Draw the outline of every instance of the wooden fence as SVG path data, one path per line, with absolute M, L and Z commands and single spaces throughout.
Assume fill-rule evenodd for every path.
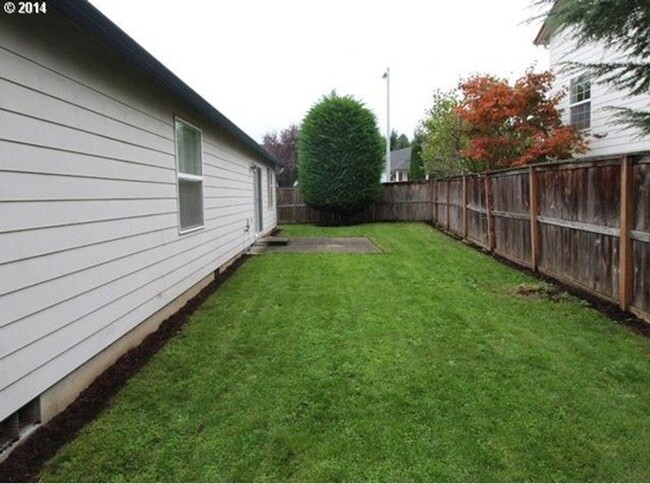
M 361 222 L 390 221 L 431 221 L 432 182 L 424 181 L 384 184 L 380 200 L 355 216 L 353 220 Z M 278 223 L 283 224 L 302 223 L 325 224 L 336 224 L 347 219 L 338 215 L 315 210 L 305 205 L 298 188 L 278 188 Z
M 515 169 L 429 181 L 385 184 L 381 200 L 358 215 L 358 221 L 429 221 L 443 230 L 519 264 L 618 304 L 624 310 L 629 310 L 650 322 L 650 154 L 609 159 L 536 165 Z M 278 201 L 279 223 L 337 223 L 336 218 L 304 206 L 298 189 L 279 189 Z

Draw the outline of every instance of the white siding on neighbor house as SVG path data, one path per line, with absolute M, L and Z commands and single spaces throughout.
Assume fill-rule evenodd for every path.
M 591 94 L 591 108 L 590 151 L 582 156 L 597 156 L 628 153 L 638 151 L 650 150 L 650 138 L 640 138 L 635 130 L 627 128 L 612 121 L 613 112 L 607 109 L 609 106 L 645 110 L 650 110 L 650 94 L 638 96 L 632 96 L 607 84 L 592 81 Z M 569 124 L 569 100 L 568 91 L 570 79 L 579 74 L 567 72 L 563 68 L 563 62 L 595 63 L 610 62 L 625 56 L 614 50 L 606 48 L 600 44 L 591 44 L 578 48 L 569 32 L 552 35 L 550 43 L 550 61 L 551 68 L 556 75 L 556 89 L 566 89 L 567 95 L 561 102 L 560 106 L 563 110 L 563 122 Z
M 41 18 L 0 17 L 0 369 L 0 421 L 30 401 L 246 248 L 254 242 L 252 162 L 260 165 L 266 178 L 266 164 L 243 145 L 186 108 L 181 103 L 123 63 L 106 48 L 93 41 L 52 12 Z M 205 229 L 179 236 L 174 116 L 187 120 L 202 130 L 204 210 Z M 264 234 L 276 226 L 275 206 L 269 209 L 264 188 Z

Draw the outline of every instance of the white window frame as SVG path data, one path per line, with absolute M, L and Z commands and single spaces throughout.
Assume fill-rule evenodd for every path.
M 204 178 L 203 173 L 204 173 L 202 145 L 202 130 L 191 123 L 175 115 L 174 120 L 174 137 L 176 161 L 177 185 L 178 226 L 180 235 L 191 233 L 205 229 L 204 196 Z M 199 152 L 201 172 L 200 176 L 181 172 L 180 167 L 179 142 L 178 144 L 177 130 L 178 124 L 182 124 L 199 132 Z M 201 199 L 201 225 L 183 229 L 181 221 L 181 205 L 180 187 L 181 181 L 186 181 L 200 183 Z
M 576 127 L 576 129 L 582 131 L 591 129 L 592 113 L 592 94 L 593 86 L 591 73 L 586 72 L 570 79 L 569 84 L 569 91 L 568 95 L 569 101 L 569 125 Z M 580 81 L 585 76 L 589 82 L 589 97 L 580 101 L 572 102 L 572 88 L 574 84 Z M 589 110 L 588 127 L 577 127 L 572 121 L 572 112 L 574 108 L 585 105 L 589 104 Z

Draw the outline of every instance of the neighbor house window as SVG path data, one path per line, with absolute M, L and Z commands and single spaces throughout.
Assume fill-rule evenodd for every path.
M 579 130 L 591 128 L 591 79 L 589 74 L 584 74 L 572 79 L 570 83 L 570 124 Z
M 273 207 L 274 203 L 274 186 L 273 171 L 272 169 L 267 167 L 267 184 L 268 202 L 268 206 L 269 208 Z
M 175 124 L 176 132 L 177 169 L 178 177 L 179 220 L 181 233 L 200 228 L 204 226 L 203 207 L 203 185 L 201 135 L 200 131 L 186 122 L 177 119 Z

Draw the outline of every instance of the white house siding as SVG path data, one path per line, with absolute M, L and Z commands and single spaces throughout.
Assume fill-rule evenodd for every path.
M 606 109 L 608 106 L 647 110 L 650 109 L 650 94 L 639 96 L 632 96 L 607 84 L 592 82 L 591 121 L 590 151 L 584 156 L 595 156 L 619 154 L 641 151 L 650 150 L 650 138 L 641 139 L 636 131 L 612 122 L 613 111 Z M 567 89 L 567 95 L 560 104 L 563 109 L 563 122 L 569 124 L 569 100 L 568 91 L 570 79 L 576 75 L 563 70 L 562 62 L 594 63 L 615 61 L 621 54 L 600 44 L 592 44 L 578 48 L 575 42 L 568 33 L 561 33 L 552 36 L 549 47 L 551 68 L 556 74 L 556 89 Z
M 105 48 L 53 13 L 42 16 L 0 16 L 0 420 L 7 417 L 196 284 L 254 242 L 252 162 L 267 169 L 263 159 L 191 111 Z M 202 129 L 205 229 L 179 236 L 174 138 L 174 115 L 181 117 Z M 264 233 L 275 228 L 275 208 L 269 209 L 264 188 Z

